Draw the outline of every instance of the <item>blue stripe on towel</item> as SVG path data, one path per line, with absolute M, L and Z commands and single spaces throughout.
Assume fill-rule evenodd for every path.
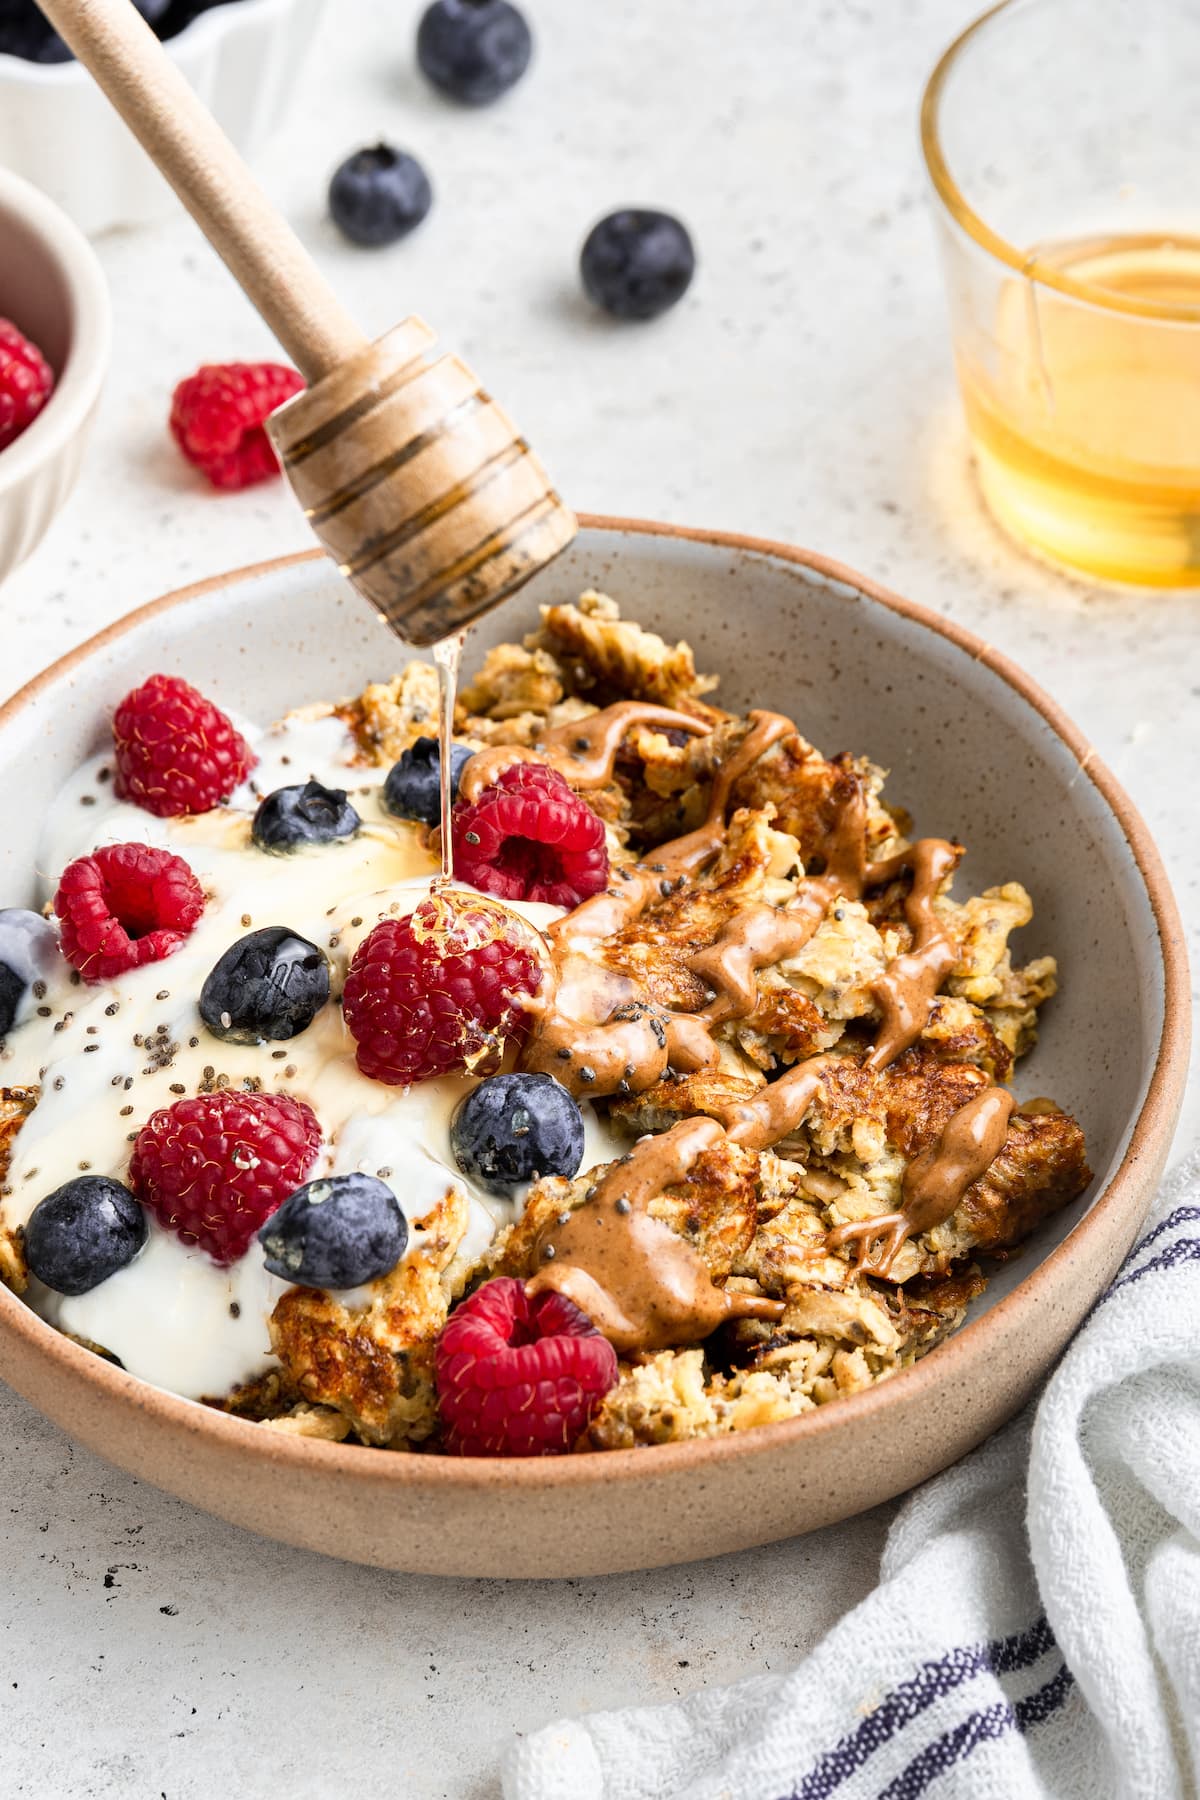
M 1044 1615 L 1022 1633 L 981 1645 L 961 1646 L 921 1665 L 914 1676 L 890 1692 L 857 1727 L 818 1760 L 786 1800 L 824 1800 L 868 1758 L 937 1701 L 980 1673 L 1005 1674 L 1029 1667 L 1056 1646 L 1053 1634 Z
M 1150 1260 L 1118 1276 L 1097 1302 L 1098 1307 L 1124 1288 L 1150 1273 L 1166 1270 L 1184 1262 L 1200 1259 L 1200 1238 L 1181 1238 L 1174 1241 Z
M 998 1739 L 1013 1730 L 1023 1733 L 1050 1717 L 1064 1703 L 1073 1685 L 1073 1676 L 1064 1663 L 1052 1679 L 1032 1694 L 1014 1704 L 1005 1699 L 969 1715 L 956 1726 L 926 1746 L 912 1762 L 879 1793 L 878 1800 L 917 1800 L 931 1784 L 969 1756 L 981 1745 Z

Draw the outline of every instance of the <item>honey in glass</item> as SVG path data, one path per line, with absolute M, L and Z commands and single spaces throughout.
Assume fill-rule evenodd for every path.
M 994 515 L 1022 542 L 1071 567 L 1105 579 L 1162 587 L 1200 586 L 1200 140 L 1200 0 L 1003 0 L 952 43 L 933 72 L 922 102 L 921 129 L 950 308 L 954 352 L 982 492 Z
M 1059 273 L 1112 299 L 1109 305 L 1086 305 L 1035 279 L 1016 277 L 1003 283 L 997 297 L 992 352 L 987 363 L 973 356 L 971 338 L 958 346 L 958 372 L 983 493 L 994 514 L 1010 531 L 1059 560 L 1112 580 L 1161 585 L 1190 585 L 1200 580 L 1200 325 L 1145 313 L 1144 305 L 1200 311 L 1200 238 L 1129 233 L 1043 244 L 1030 259 L 1031 270 Z

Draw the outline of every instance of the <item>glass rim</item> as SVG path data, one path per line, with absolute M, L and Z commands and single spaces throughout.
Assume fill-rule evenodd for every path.
M 1028 280 L 1098 308 L 1155 320 L 1200 325 L 1200 306 L 1127 297 L 1097 284 L 1079 280 L 1039 261 L 1037 255 L 1021 251 L 988 225 L 969 203 L 951 173 L 940 139 L 939 120 L 941 103 L 947 82 L 962 54 L 986 28 L 1020 5 L 1049 4 L 1052 0 L 999 0 L 955 37 L 936 64 L 926 84 L 920 106 L 920 140 L 926 168 L 936 194 L 955 223 L 986 252 Z

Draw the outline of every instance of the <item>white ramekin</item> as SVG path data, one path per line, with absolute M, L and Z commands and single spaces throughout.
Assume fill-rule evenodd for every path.
M 167 214 L 179 203 L 85 70 L 75 62 L 42 65 L 0 54 L 0 163 L 33 181 L 92 236 L 110 227 L 142 224 Z M 251 156 L 282 120 L 327 0 L 233 0 L 200 15 L 164 47 L 241 152 Z
M 108 364 L 111 329 L 109 297 L 102 269 L 87 239 L 49 199 L 19 177 L 0 169 L 0 316 L 9 317 L 40 347 L 56 373 L 56 388 L 40 414 L 12 444 L 0 451 L 0 582 L 33 550 L 74 484 Z

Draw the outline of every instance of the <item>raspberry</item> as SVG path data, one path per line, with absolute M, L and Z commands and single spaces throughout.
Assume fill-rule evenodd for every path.
M 600 1402 L 618 1379 L 617 1357 L 612 1347 L 572 1301 L 552 1290 L 530 1296 L 521 1280 L 499 1277 L 488 1282 L 457 1307 L 440 1334 L 436 1349 L 436 1378 L 441 1415 L 448 1429 L 448 1448 L 459 1455 L 522 1456 L 560 1454 L 571 1449 Z
M 556 770 L 537 763 L 518 763 L 503 771 L 474 804 L 458 803 L 451 822 L 455 874 L 462 880 L 503 899 L 540 901 L 570 909 L 606 887 L 610 867 L 603 823 Z
M 180 1100 L 153 1113 L 136 1138 L 129 1171 L 129 1184 L 142 1203 L 186 1244 L 202 1247 L 217 1264 L 229 1265 L 244 1255 L 258 1229 L 305 1180 L 320 1147 L 321 1129 L 310 1107 L 287 1096 L 220 1090 Z
M 524 924 L 492 901 L 453 893 L 429 898 L 409 917 L 381 921 L 357 948 L 342 992 L 345 1021 L 356 1042 L 357 1065 L 366 1076 L 397 1086 L 469 1067 L 479 1073 L 498 1065 L 506 1039 L 520 1034 L 526 1020 L 522 1000 L 538 992 L 543 976 L 537 953 L 523 941 Z
M 201 469 L 214 487 L 235 490 L 278 475 L 280 467 L 263 425 L 268 416 L 306 385 L 300 375 L 288 366 L 266 362 L 204 365 L 195 374 L 179 383 L 174 392 L 169 423 L 172 434 L 186 458 Z
M 226 800 L 258 760 L 224 713 L 181 678 L 157 674 L 124 696 L 112 720 L 116 762 L 115 792 L 159 817 L 169 817 L 206 811 Z
M 164 959 L 179 949 L 204 911 L 205 896 L 198 880 L 184 859 L 166 851 L 136 842 L 103 847 L 71 863 L 63 872 L 54 899 L 54 909 L 61 921 L 61 947 L 65 956 L 88 984 L 111 980 L 132 969 Z
M 25 337 L 11 321 L 0 317 L 0 452 L 4 449 L 30 425 L 50 396 L 54 385 L 54 375 L 38 347 Z

